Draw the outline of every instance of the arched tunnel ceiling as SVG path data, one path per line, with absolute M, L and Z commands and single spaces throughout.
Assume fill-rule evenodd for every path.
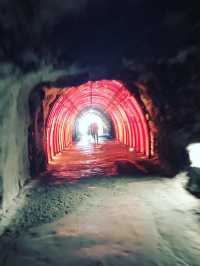
M 92 108 L 98 108 L 109 115 L 114 125 L 115 134 L 117 140 L 126 145 L 133 148 L 137 152 L 144 156 L 148 157 L 150 153 L 150 147 L 149 130 L 144 112 L 134 97 L 121 82 L 114 80 L 103 80 L 99 81 L 90 81 L 82 85 L 75 87 L 67 88 L 55 102 L 48 116 L 46 125 L 46 132 L 47 154 L 48 160 L 52 160 L 54 156 L 69 146 L 72 142 L 72 136 L 76 118 L 80 113 L 83 110 L 89 107 Z

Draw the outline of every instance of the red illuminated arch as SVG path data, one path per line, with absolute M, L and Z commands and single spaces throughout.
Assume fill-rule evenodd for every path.
M 112 120 L 114 126 L 116 138 L 118 141 L 130 147 L 134 148 L 134 150 L 144 156 L 149 157 L 150 143 L 149 132 L 147 122 L 141 108 L 133 95 L 127 89 L 122 82 L 114 80 L 102 80 L 100 81 L 91 81 L 76 87 L 66 88 L 61 96 L 57 100 L 52 108 L 48 117 L 46 129 L 46 148 L 48 161 L 52 160 L 54 156 L 69 146 L 72 142 L 73 128 L 76 117 L 83 109 L 90 107 L 101 109 L 109 115 Z

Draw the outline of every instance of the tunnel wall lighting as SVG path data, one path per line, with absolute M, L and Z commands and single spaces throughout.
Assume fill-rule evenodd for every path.
M 54 104 L 50 111 L 46 125 L 46 145 L 45 149 L 47 152 L 47 156 L 49 163 L 57 154 L 71 145 L 73 141 L 73 132 L 74 124 L 78 115 L 79 115 L 81 111 L 87 108 L 96 108 L 108 114 L 111 119 L 114 126 L 116 140 L 126 145 L 143 156 L 148 157 L 150 150 L 150 141 L 148 125 L 144 114 L 133 94 L 131 94 L 122 82 L 114 80 L 103 80 L 99 81 L 91 81 L 76 87 L 72 87 L 64 89 L 62 94 Z

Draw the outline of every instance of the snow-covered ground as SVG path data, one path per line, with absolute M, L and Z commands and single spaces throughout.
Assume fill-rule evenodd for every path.
M 80 198 L 67 213 L 55 221 L 37 226 L 30 227 L 14 238 L 10 237 L 9 244 L 1 256 L 0 266 L 70 266 L 109 265 L 116 266 L 120 265 L 141 266 L 200 266 L 200 201 L 188 193 L 183 187 L 184 180 L 181 175 L 174 179 L 151 178 L 147 177 L 130 178 L 90 179 L 81 181 L 77 184 L 66 184 L 66 195 L 61 184 L 60 188 L 63 196 L 62 201 L 69 205 L 68 201 L 71 196 Z M 51 198 L 52 192 L 55 188 L 51 184 L 46 191 L 42 188 L 38 191 L 42 196 Z M 49 209 L 49 213 L 55 208 L 53 198 Z M 71 189 L 68 194 L 68 185 Z M 26 207 L 32 209 L 31 205 Z M 29 214 L 33 216 L 34 212 Z

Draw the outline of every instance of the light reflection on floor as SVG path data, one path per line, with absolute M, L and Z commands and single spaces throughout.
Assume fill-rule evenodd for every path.
M 79 142 L 74 144 L 68 149 L 57 155 L 53 161 L 48 165 L 48 171 L 44 175 L 49 178 L 66 179 L 70 181 L 76 180 L 84 177 L 105 176 L 109 176 L 118 175 L 120 171 L 119 164 L 126 164 L 130 167 L 135 167 L 136 161 L 138 156 L 135 152 L 125 145 L 113 140 L 107 140 L 104 138 L 100 138 L 98 144 L 88 136 Z

